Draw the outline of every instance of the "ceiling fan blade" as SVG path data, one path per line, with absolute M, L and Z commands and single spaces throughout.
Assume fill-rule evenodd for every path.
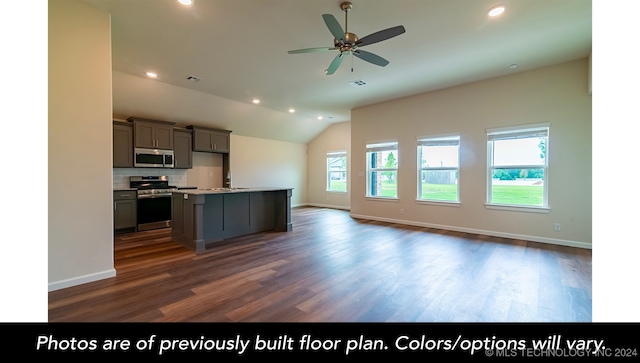
M 355 56 L 370 63 L 383 67 L 387 65 L 389 61 L 375 54 L 368 52 L 360 50 L 356 50 L 352 52 Z
M 338 68 L 342 62 L 344 55 L 342 52 L 335 57 L 328 68 L 326 72 L 326 75 L 332 75 Z
M 389 28 L 373 33 L 362 38 L 355 42 L 355 46 L 364 46 L 379 42 L 405 33 L 405 28 L 401 25 L 395 27 Z
M 326 25 L 336 40 L 337 39 L 340 43 L 344 43 L 345 39 L 345 33 L 339 23 L 336 19 L 332 14 L 323 14 L 322 16 Z
M 334 50 L 337 50 L 338 48 L 318 47 L 314 48 L 309 48 L 293 50 L 289 50 L 288 53 L 289 54 L 311 53 L 312 52 L 322 52 Z

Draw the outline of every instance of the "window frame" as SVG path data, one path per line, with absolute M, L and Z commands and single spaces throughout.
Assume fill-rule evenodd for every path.
M 416 147 L 417 157 L 416 202 L 420 204 L 451 205 L 456 206 L 460 206 L 460 143 L 460 133 L 448 133 L 450 134 L 431 135 L 418 137 Z M 450 200 L 430 199 L 422 198 L 422 171 L 436 170 L 448 170 L 455 171 L 457 175 L 456 186 L 456 200 Z M 453 146 L 454 142 L 457 147 L 457 165 L 454 167 L 422 167 L 422 146 Z
M 398 185 L 399 155 L 398 140 L 387 140 L 389 141 L 368 142 L 365 144 L 366 154 L 365 152 L 366 170 L 366 178 L 365 198 L 370 199 L 393 201 L 398 201 Z M 371 173 L 374 172 L 389 172 L 387 171 L 395 172 L 396 178 L 396 191 L 395 196 L 386 197 L 388 196 L 371 195 Z M 395 151 L 397 156 L 396 159 L 396 164 L 395 168 L 372 168 L 370 165 L 371 152 L 380 152 L 382 151 Z
M 542 213 L 548 213 L 550 210 L 548 196 L 548 184 L 549 176 L 548 172 L 549 158 L 549 147 L 550 123 L 532 124 L 486 129 L 487 145 L 487 177 L 486 200 L 485 207 L 489 209 L 496 209 Z M 542 205 L 508 204 L 492 202 L 493 173 L 495 169 L 543 169 L 543 196 Z M 494 158 L 494 152 L 493 141 L 523 138 L 528 138 L 536 135 L 539 137 L 545 137 L 545 153 L 544 164 L 540 165 L 526 164 L 518 164 L 502 165 L 496 168 L 493 164 Z
M 347 193 L 349 188 L 348 181 L 348 165 L 347 150 L 341 150 L 339 151 L 330 151 L 326 153 L 326 186 L 325 191 L 329 193 Z M 344 173 L 345 177 L 345 190 L 330 190 L 331 180 L 331 173 Z M 335 158 L 337 157 L 344 157 L 345 161 L 343 170 L 331 170 L 329 164 L 330 158 Z

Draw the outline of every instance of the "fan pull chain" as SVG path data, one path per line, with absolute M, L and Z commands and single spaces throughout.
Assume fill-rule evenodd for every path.
M 353 52 L 351 52 L 351 64 L 352 62 L 351 67 L 351 72 L 353 73 L 354 70 L 353 65 Z

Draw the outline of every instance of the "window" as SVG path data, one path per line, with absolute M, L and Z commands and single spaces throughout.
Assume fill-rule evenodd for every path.
M 384 142 L 386 143 L 366 144 L 367 152 L 367 188 L 366 197 L 397 198 L 397 167 L 398 157 L 397 142 Z
M 340 151 L 338 152 L 327 152 L 327 191 L 336 192 L 347 192 L 347 156 L 346 151 Z
M 459 135 L 446 135 L 448 136 L 430 137 L 418 139 L 418 200 L 432 201 L 459 202 L 458 176 L 459 172 Z
M 547 160 L 549 124 L 540 124 L 513 128 L 491 129 L 487 131 L 488 143 L 488 181 L 487 200 L 488 204 L 524 207 L 547 208 Z

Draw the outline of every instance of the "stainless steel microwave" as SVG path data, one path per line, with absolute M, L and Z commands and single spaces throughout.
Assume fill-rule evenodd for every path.
M 174 151 L 172 150 L 149 149 L 139 148 L 135 148 L 134 153 L 134 167 L 168 168 L 174 168 Z

